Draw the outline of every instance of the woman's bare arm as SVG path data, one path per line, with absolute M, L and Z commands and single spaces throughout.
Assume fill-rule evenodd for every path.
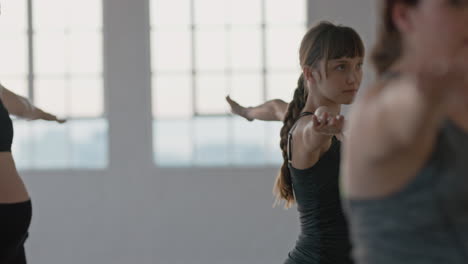
M 344 125 L 344 116 L 340 115 L 336 115 L 330 112 L 326 112 L 316 113 L 319 111 L 316 111 L 315 114 L 310 116 L 310 120 L 304 127 L 302 134 L 302 140 L 304 143 L 304 145 L 309 152 L 312 152 L 320 149 L 324 144 L 328 143 L 332 136 L 335 136 L 340 139 L 343 131 Z
M 257 120 L 268 121 L 283 121 L 287 110 L 288 104 L 280 99 L 276 99 L 270 100 L 260 105 L 252 107 L 246 107 L 242 106 L 228 96 L 227 95 L 226 99 L 231 108 L 231 112 L 236 115 L 238 115 L 245 118 L 249 121 Z
M 18 117 L 27 119 L 32 120 L 38 120 L 55 121 L 59 123 L 64 123 L 66 120 L 58 119 L 56 116 L 49 113 L 45 112 L 39 108 L 35 107 L 34 105 L 30 103 L 28 99 L 14 93 L 4 87 L 0 85 L 0 97 L 6 108 L 10 114 Z

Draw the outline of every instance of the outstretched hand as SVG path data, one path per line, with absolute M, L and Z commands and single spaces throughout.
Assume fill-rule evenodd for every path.
M 324 112 L 319 115 L 315 115 L 315 113 L 312 117 L 313 123 L 313 129 L 318 133 L 328 135 L 337 135 L 342 133 L 343 132 L 344 124 L 344 116 L 342 115 L 333 115 L 327 112 Z
M 41 110 L 42 113 L 41 114 L 39 119 L 41 119 L 47 121 L 52 121 L 56 122 L 60 124 L 67 122 L 67 120 L 65 119 L 61 119 L 56 116 L 49 113 L 45 112 Z
M 253 121 L 253 119 L 247 116 L 247 108 L 244 107 L 239 104 L 235 101 L 231 99 L 229 95 L 227 97 L 226 95 L 226 100 L 230 106 L 231 108 L 231 113 L 243 117 L 249 121 Z

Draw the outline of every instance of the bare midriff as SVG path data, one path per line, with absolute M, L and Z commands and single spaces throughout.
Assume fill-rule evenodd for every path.
M 0 204 L 9 203 L 18 203 L 26 201 L 30 199 L 24 183 L 20 177 L 16 168 L 11 152 L 0 152 Z

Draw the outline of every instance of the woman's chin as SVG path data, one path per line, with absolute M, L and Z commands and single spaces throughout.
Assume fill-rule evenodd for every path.
M 351 98 L 343 100 L 344 101 L 340 103 L 344 105 L 349 105 L 353 103 L 355 101 L 355 97 L 354 97 L 352 98 Z

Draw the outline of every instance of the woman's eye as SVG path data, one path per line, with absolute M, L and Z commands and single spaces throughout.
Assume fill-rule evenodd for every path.
M 357 66 L 358 69 L 362 69 L 363 63 L 359 63 Z
M 340 64 L 342 65 L 338 65 L 336 68 L 336 70 L 340 71 L 344 71 L 346 67 L 344 64 Z

